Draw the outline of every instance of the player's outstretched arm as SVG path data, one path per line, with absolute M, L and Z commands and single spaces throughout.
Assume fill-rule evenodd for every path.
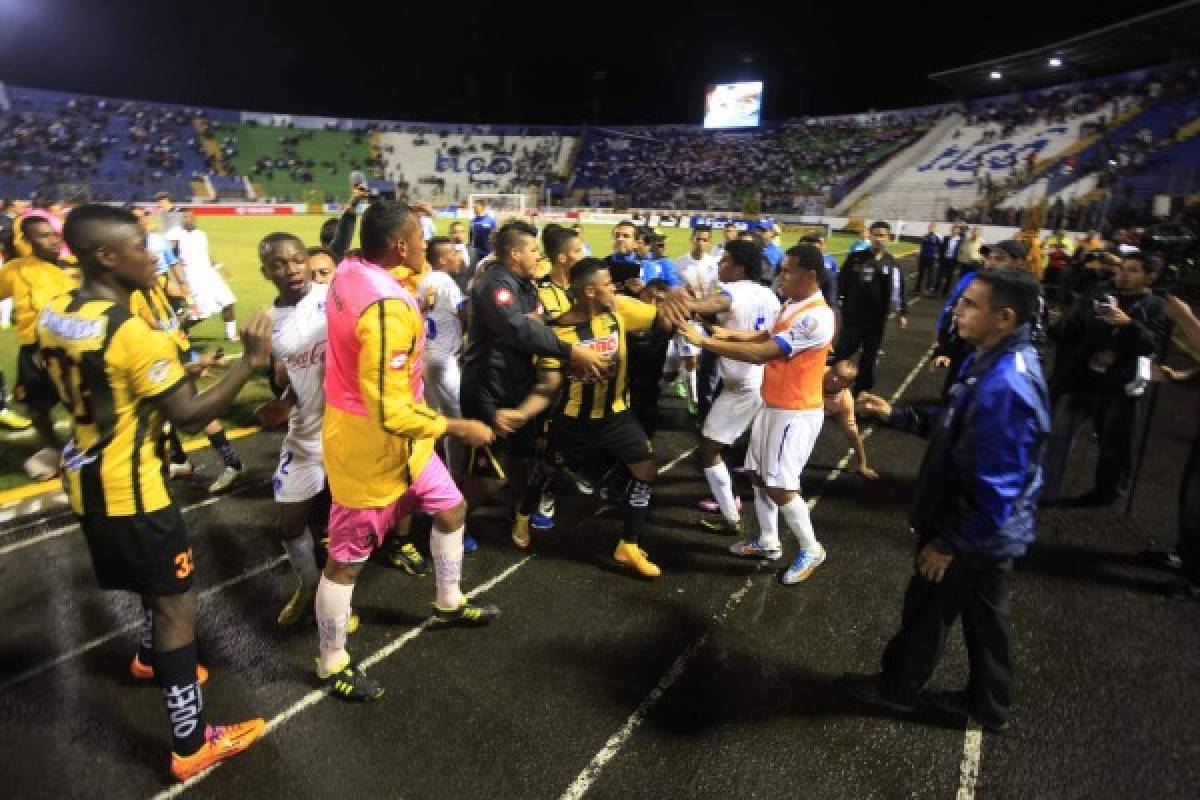
M 541 370 L 537 382 L 529 394 L 521 404 L 514 408 L 497 410 L 495 417 L 496 429 L 502 435 L 511 434 L 549 408 L 557 397 L 563 384 L 563 377 L 560 370 Z
M 226 374 L 220 381 L 202 393 L 197 392 L 194 383 L 186 381 L 179 388 L 156 401 L 169 420 L 178 428 L 189 433 L 199 432 L 210 422 L 226 412 L 241 389 L 253 374 L 255 369 L 269 363 L 273 325 L 271 315 L 265 310 L 259 310 L 243 324 L 241 334 L 244 350 L 243 357 Z

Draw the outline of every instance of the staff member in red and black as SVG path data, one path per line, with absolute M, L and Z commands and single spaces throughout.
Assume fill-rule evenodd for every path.
M 891 240 L 891 230 L 888 222 L 876 221 L 869 228 L 869 249 L 851 252 L 838 273 L 838 291 L 841 320 L 833 362 L 846 360 L 859 353 L 858 374 L 853 387 L 854 393 L 872 389 L 875 383 L 874 373 L 877 357 L 882 341 L 890 303 L 894 306 L 901 330 L 907 327 L 907 310 L 905 288 L 901 266 L 886 248 Z
M 507 223 L 498 230 L 495 249 L 497 264 L 478 277 L 470 293 L 468 333 L 461 383 L 461 405 L 464 418 L 476 419 L 494 426 L 496 409 L 516 406 L 528 395 L 536 380 L 535 356 L 557 357 L 569 362 L 573 374 L 601 377 L 607 367 L 608 356 L 580 345 L 567 345 L 539 320 L 543 310 L 533 278 L 540 257 L 536 228 L 520 220 Z M 527 425 L 512 435 L 471 453 L 463 489 L 471 507 L 500 489 L 507 482 L 511 497 L 518 501 L 524 491 L 538 431 L 537 425 Z

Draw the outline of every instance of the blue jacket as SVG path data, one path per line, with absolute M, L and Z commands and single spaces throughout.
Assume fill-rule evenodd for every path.
M 930 262 L 936 262 L 941 254 L 942 242 L 941 237 L 934 233 L 929 233 L 922 239 L 919 257 L 920 260 Z
M 952 351 L 956 337 L 953 324 L 953 310 L 959 299 L 974 279 L 976 272 L 974 268 L 963 273 L 951 292 L 937 318 L 936 325 L 937 342 L 938 348 L 936 355 L 949 355 Z
M 921 541 L 939 540 L 953 549 L 998 559 L 1022 557 L 1035 536 L 1035 504 L 1042 485 L 1041 455 L 1050 430 L 1049 394 L 1038 356 L 1031 343 L 1029 326 L 1024 326 L 988 352 L 967 357 L 945 405 L 894 407 L 888 424 L 931 439 L 921 466 L 910 520 Z

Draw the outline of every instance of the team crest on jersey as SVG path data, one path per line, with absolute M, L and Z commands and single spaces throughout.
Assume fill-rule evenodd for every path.
M 407 362 L 408 358 L 408 353 L 403 351 L 392 351 L 388 361 L 389 369 L 394 370 L 402 369 Z
M 494 292 L 494 297 L 495 303 L 499 306 L 511 305 L 514 301 L 514 296 L 511 290 L 507 288 L 502 287 L 496 289 Z
M 151 383 L 156 384 L 162 383 L 169 377 L 171 369 L 171 363 L 167 360 L 158 360 L 153 363 L 147 371 L 147 376 Z

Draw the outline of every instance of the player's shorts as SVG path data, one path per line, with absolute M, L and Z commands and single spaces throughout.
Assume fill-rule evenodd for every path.
M 525 424 L 514 433 L 504 437 L 498 437 L 491 445 L 471 448 L 466 471 L 467 476 L 502 480 L 507 480 L 507 464 L 510 459 L 532 459 L 537 453 L 537 444 L 543 427 L 542 416 Z
M 274 500 L 279 503 L 292 503 L 308 501 L 322 491 L 326 484 L 326 479 L 320 439 L 315 442 L 298 442 L 289 436 L 284 439 L 277 468 L 273 477 Z
M 30 411 L 35 413 L 48 411 L 59 402 L 58 394 L 50 374 L 42 364 L 35 358 L 38 348 L 36 344 L 26 344 L 19 347 L 17 366 L 17 381 L 14 387 L 14 400 L 26 405 Z
M 360 563 L 366 561 L 392 530 L 399 519 L 414 512 L 421 512 L 431 514 L 454 508 L 463 502 L 463 497 L 437 454 L 431 456 L 424 468 L 405 494 L 387 506 L 380 508 L 352 509 L 333 501 L 329 517 L 329 556 L 339 563 Z
M 732 445 L 749 427 L 755 415 L 762 406 L 761 394 L 758 387 L 731 388 L 727 386 L 722 389 L 715 399 L 702 427 L 702 435 L 710 440 L 726 445 Z
M 186 593 L 192 586 L 193 561 L 185 523 L 177 506 L 172 504 L 160 510 L 131 516 L 83 515 L 79 519 L 91 556 L 95 575 L 101 588 L 109 590 L 124 590 L 147 595 L 171 596 Z
M 427 354 L 423 375 L 425 402 L 433 409 L 444 416 L 457 419 L 462 417 L 460 398 L 461 371 L 457 360 L 452 357 L 440 362 L 429 361 Z
M 625 411 L 603 419 L 579 421 L 563 416 L 556 416 L 551 420 L 548 445 L 551 463 L 558 467 L 564 466 L 575 471 L 586 471 L 587 465 L 596 463 L 596 456 L 605 455 L 626 465 L 642 463 L 652 458 L 651 446 L 645 433 L 631 412 Z
M 796 491 L 800 490 L 800 478 L 810 456 L 824 421 L 824 410 L 804 411 L 763 407 L 755 416 L 745 460 L 744 467 L 759 475 L 766 487 Z
M 205 267 L 193 267 L 186 270 L 189 291 L 195 310 L 195 319 L 203 319 L 215 315 L 236 302 L 235 296 L 228 285 L 215 268 Z

